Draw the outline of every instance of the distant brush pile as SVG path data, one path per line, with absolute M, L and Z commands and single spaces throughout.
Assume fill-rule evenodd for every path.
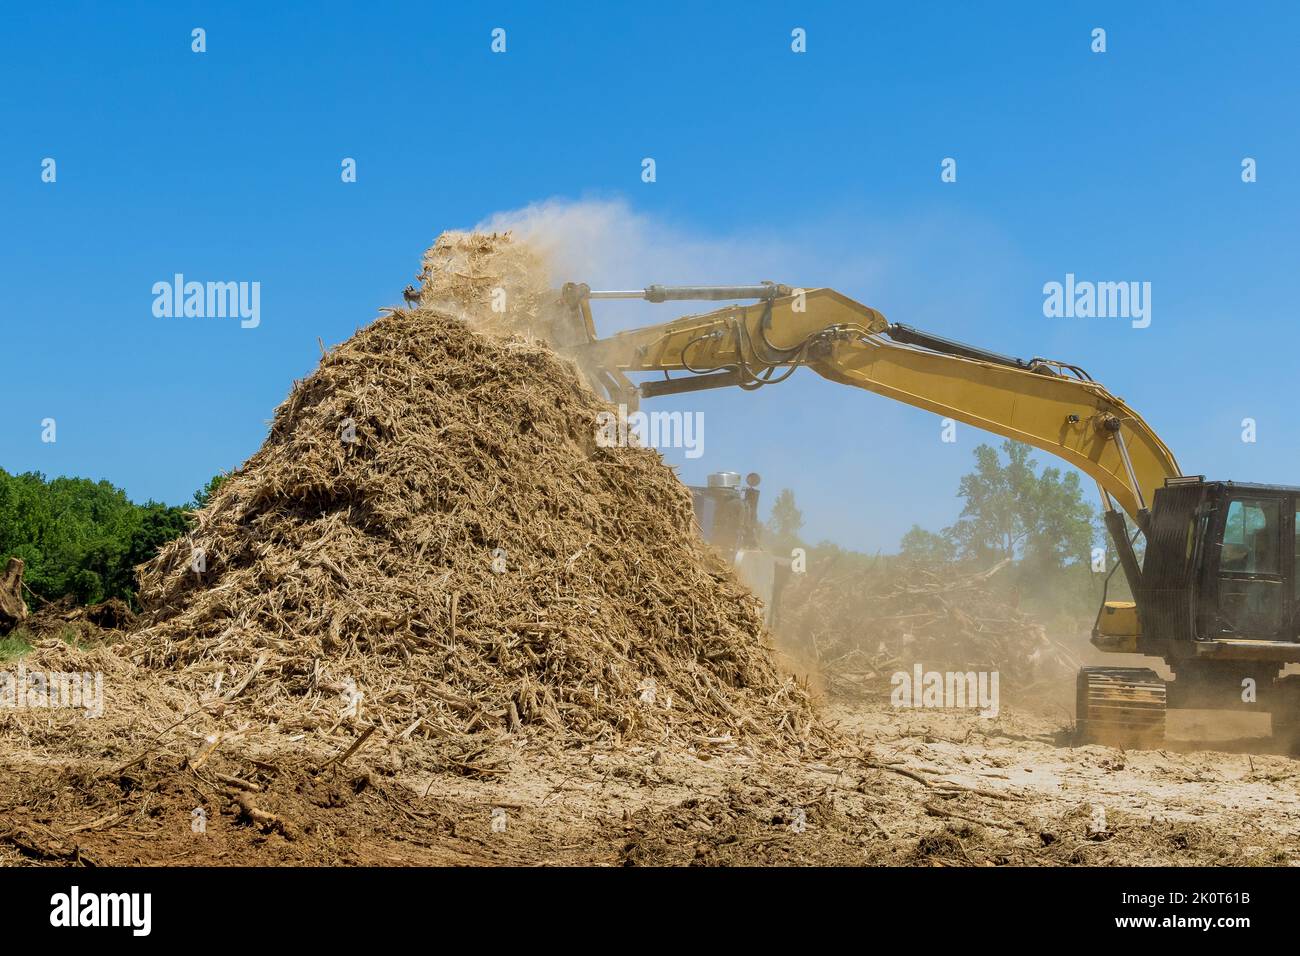
M 133 638 L 134 656 L 155 667 L 175 669 L 198 690 L 247 684 L 238 696 L 240 710 L 289 732 L 376 727 L 392 738 L 458 742 L 466 755 L 483 739 L 538 733 L 566 742 L 746 740 L 786 747 L 805 740 L 813 728 L 807 696 L 773 668 L 755 601 L 715 559 L 693 529 L 690 496 L 654 451 L 596 447 L 594 424 L 603 406 L 580 382 L 572 367 L 542 345 L 480 334 L 469 324 L 501 326 L 491 290 L 506 288 L 505 324 L 532 322 L 547 290 L 536 260 L 505 236 L 454 234 L 442 238 L 427 257 L 420 309 L 385 315 L 327 354 L 277 410 L 265 445 L 212 496 L 188 538 L 170 544 L 139 575 L 147 627 Z
M 1023 689 L 1042 679 L 1072 674 L 1079 664 L 1063 647 L 1049 638 L 1042 626 L 995 594 L 988 583 L 1002 565 L 978 574 L 899 566 L 877 567 L 833 555 L 811 563 L 806 574 L 796 575 L 783 596 L 779 635 L 804 660 L 814 664 L 827 691 L 840 696 L 880 697 L 890 692 L 892 675 L 899 672 L 911 673 L 918 663 L 930 671 L 998 671 L 1004 686 Z

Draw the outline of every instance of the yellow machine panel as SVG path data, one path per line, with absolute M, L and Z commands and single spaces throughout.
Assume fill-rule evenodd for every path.
M 1093 630 L 1091 642 L 1101 650 L 1124 653 L 1136 653 L 1138 639 L 1141 632 L 1136 603 L 1131 601 L 1108 601 L 1102 607 Z

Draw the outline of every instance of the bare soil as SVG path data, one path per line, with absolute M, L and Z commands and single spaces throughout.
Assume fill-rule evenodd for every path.
M 123 865 L 1024 865 L 1289 865 L 1295 861 L 1300 824 L 1300 764 L 1288 757 L 1246 751 L 1258 745 L 1242 740 L 1225 744 L 1235 752 L 1172 748 L 1149 753 L 1067 744 L 1068 724 L 1034 706 L 1008 707 L 994 720 L 966 713 L 893 711 L 888 705 L 856 703 L 825 708 L 847 746 L 822 758 L 771 758 L 726 741 L 691 748 L 599 745 L 566 750 L 522 740 L 494 758 L 498 773 L 386 772 L 359 757 L 267 750 L 201 763 L 160 753 L 133 763 L 116 752 L 51 758 L 32 734 L 26 747 L 7 734 L 0 750 L 0 864 Z M 195 832 L 193 810 L 206 812 L 204 832 Z

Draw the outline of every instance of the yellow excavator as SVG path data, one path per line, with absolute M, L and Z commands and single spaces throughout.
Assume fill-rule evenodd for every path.
M 1104 521 L 1134 601 L 1103 601 L 1091 642 L 1102 651 L 1162 657 L 1175 677 L 1167 682 L 1148 667 L 1086 667 L 1077 675 L 1077 740 L 1151 748 L 1163 744 L 1166 708 L 1234 709 L 1269 713 L 1275 738 L 1289 749 L 1300 740 L 1300 680 L 1280 673 L 1300 656 L 1300 487 L 1236 483 L 1183 475 L 1172 453 L 1140 415 L 1075 365 L 1041 358 L 1012 358 L 888 321 L 883 314 L 829 288 L 804 289 L 766 282 L 749 286 L 652 286 L 639 290 L 594 291 L 585 284 L 567 283 L 558 294 L 557 342 L 608 400 L 635 409 L 641 399 L 721 387 L 752 390 L 779 383 L 804 366 L 835 382 L 854 386 L 1050 452 L 1096 480 L 1102 500 Z M 606 299 L 640 299 L 650 302 L 727 301 L 727 306 L 600 338 L 593 323 L 592 302 Z M 638 372 L 660 376 L 636 382 L 628 377 Z

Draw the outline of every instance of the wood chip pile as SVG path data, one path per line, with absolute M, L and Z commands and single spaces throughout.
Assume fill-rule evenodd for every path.
M 145 627 L 130 639 L 135 660 L 169 670 L 201 696 L 235 689 L 241 714 L 288 732 L 358 733 L 373 725 L 391 739 L 443 741 L 469 755 L 484 741 L 542 735 L 565 746 L 595 741 L 707 742 L 738 741 L 785 748 L 801 746 L 816 731 L 805 692 L 774 669 L 756 603 L 697 538 L 687 491 L 653 450 L 596 447 L 596 415 L 604 408 L 567 363 L 536 341 L 485 335 L 480 327 L 527 328 L 547 298 L 547 279 L 535 259 L 505 236 L 455 234 L 442 238 L 426 259 L 420 309 L 391 311 L 327 354 L 277 409 L 267 441 L 197 514 L 194 530 L 140 570 Z M 506 288 L 507 312 L 492 312 L 493 290 Z

